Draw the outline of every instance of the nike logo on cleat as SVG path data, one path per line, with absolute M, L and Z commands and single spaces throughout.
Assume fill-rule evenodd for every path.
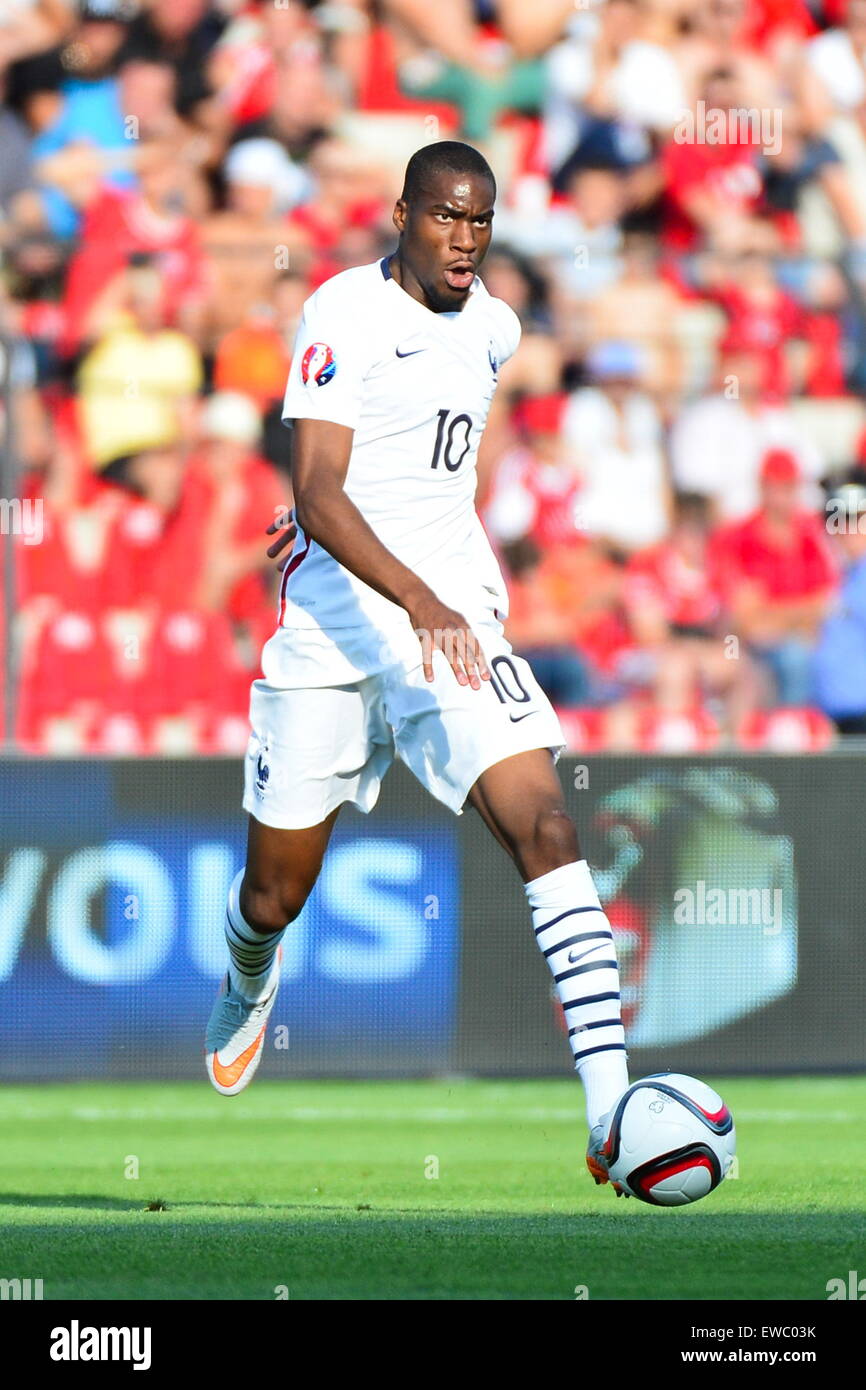
M 232 1063 L 228 1065 L 223 1065 L 219 1058 L 218 1052 L 214 1052 L 212 1064 L 214 1076 L 219 1085 L 226 1088 L 233 1086 L 243 1075 L 261 1045 L 266 1028 L 266 1023 L 255 1039 L 241 1055 Z

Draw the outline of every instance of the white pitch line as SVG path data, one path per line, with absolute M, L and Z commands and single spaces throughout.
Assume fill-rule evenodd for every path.
M 568 1108 L 529 1107 L 517 1110 L 509 1108 L 504 1111 L 441 1107 L 429 1108 L 384 1109 L 359 1107 L 292 1107 L 285 1109 L 246 1107 L 236 1103 L 232 1108 L 232 1116 L 251 1120 L 297 1122 L 333 1122 L 362 1121 L 392 1123 L 495 1124 L 529 1122 L 580 1123 L 580 1107 Z M 162 1121 L 172 1123 L 183 1121 L 225 1123 L 225 1108 L 179 1111 L 155 1107 L 83 1107 L 47 1109 L 25 1106 L 0 1112 L 0 1121 L 73 1119 L 87 1123 L 109 1121 Z M 833 1122 L 842 1124 L 866 1120 L 866 1115 L 845 1111 L 776 1110 L 770 1111 L 738 1110 L 734 1108 L 734 1122 L 747 1123 Z

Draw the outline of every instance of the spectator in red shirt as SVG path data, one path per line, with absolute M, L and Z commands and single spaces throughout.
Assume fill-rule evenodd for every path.
M 277 576 L 265 553 L 263 529 L 279 515 L 290 511 L 293 503 L 290 485 L 278 474 L 276 469 L 256 452 L 262 429 L 261 413 L 255 403 L 242 393 L 225 391 L 213 394 L 204 403 L 199 428 L 201 444 L 190 460 L 190 481 L 200 494 L 203 511 L 198 515 L 202 573 L 195 595 L 197 605 L 207 610 L 227 612 L 235 622 L 246 625 L 259 644 L 268 638 L 274 626 Z
M 793 283 L 798 299 L 780 284 L 774 259 L 753 250 L 730 257 L 704 257 L 695 277 L 705 296 L 716 301 L 727 317 L 728 329 L 719 347 L 723 355 L 751 354 L 761 365 L 761 389 L 765 403 L 784 403 L 793 392 L 815 396 L 832 397 L 845 394 L 844 349 L 842 326 L 837 315 L 846 302 L 847 289 L 838 268 L 824 265 L 800 267 Z
M 799 507 L 798 494 L 801 477 L 795 457 L 787 451 L 775 449 L 765 454 L 761 467 L 761 505 L 753 515 L 717 534 L 712 551 L 732 629 L 757 657 L 775 681 L 777 704 L 806 705 L 811 697 L 811 666 L 814 643 L 836 586 L 836 573 L 819 519 Z
M 101 476 L 112 489 L 119 488 L 135 497 L 118 511 L 107 549 L 108 555 L 105 579 L 109 608 L 142 610 L 152 618 L 158 609 L 176 607 L 178 596 L 185 606 L 201 574 L 200 529 L 202 510 L 202 494 L 189 474 L 187 448 L 179 439 L 166 439 L 164 443 L 113 459 L 101 470 Z
M 666 197 L 663 236 L 669 250 L 681 252 L 697 249 L 706 241 L 744 248 L 754 243 L 758 230 L 752 224 L 763 194 L 762 176 L 758 166 L 760 147 L 754 140 L 755 131 L 741 129 L 736 119 L 737 112 L 748 104 L 742 102 L 734 71 L 721 67 L 710 74 L 689 126 L 682 122 L 663 151 L 662 162 Z M 725 117 L 725 130 L 703 130 L 700 122 Z
M 622 571 L 595 541 L 584 540 L 549 545 L 543 553 L 530 537 L 524 537 L 503 548 L 503 556 L 509 576 L 509 612 L 505 632 L 515 649 L 531 661 L 539 682 L 557 706 L 564 709 L 581 704 L 609 705 L 628 693 L 629 681 L 619 668 L 633 643 L 622 617 L 620 599 Z
M 579 524 L 578 507 L 579 482 L 560 430 L 568 397 L 562 394 L 526 397 L 513 414 L 520 436 L 519 443 L 500 457 L 483 511 L 484 522 L 492 536 L 503 545 L 527 535 L 545 553 L 551 546 L 577 541 Z
M 64 301 L 65 331 L 60 350 L 70 353 L 77 351 L 89 335 L 89 312 L 113 278 L 124 273 L 132 255 L 143 252 L 152 256 L 162 276 L 164 323 L 187 329 L 196 338 L 206 293 L 204 261 L 197 224 L 183 208 L 191 174 L 177 159 L 172 148 L 154 142 L 140 154 L 138 169 L 140 187 L 138 193 L 123 193 L 106 188 L 87 208 L 79 249 L 70 264 Z
M 575 595 L 558 562 L 561 552 L 559 548 L 545 555 L 528 536 L 505 547 L 505 556 L 510 576 L 510 614 L 507 627 L 509 638 L 520 653 L 530 659 L 537 679 L 554 704 L 561 708 L 577 707 L 589 701 L 590 689 L 587 667 L 575 643 Z
M 664 542 L 632 556 L 626 571 L 623 599 L 632 632 L 646 656 L 654 698 L 660 709 L 679 714 L 695 708 L 702 693 L 723 702 L 726 725 L 731 732 L 757 703 L 761 686 L 754 664 L 747 658 L 730 660 L 721 626 L 722 600 L 718 579 L 711 562 L 709 547 L 711 506 L 706 496 L 681 492 L 674 498 L 674 519 L 670 535 Z
M 787 351 L 792 339 L 803 338 L 805 330 L 804 316 L 797 302 L 777 284 L 772 261 L 767 257 L 748 250 L 720 269 L 720 275 L 710 294 L 726 314 L 729 326 L 720 351 L 731 353 L 753 353 L 761 360 L 765 399 L 772 401 L 787 400 L 792 387 Z
M 383 199 L 381 181 L 365 160 L 344 141 L 330 137 L 319 142 L 310 156 L 308 168 L 315 182 L 313 197 L 289 213 L 286 220 L 289 227 L 306 238 L 313 260 L 310 269 L 310 280 L 317 285 L 343 267 L 339 254 L 342 241 L 351 231 L 356 254 L 355 265 L 374 258 L 378 251 L 377 228 L 384 225 L 387 204 Z

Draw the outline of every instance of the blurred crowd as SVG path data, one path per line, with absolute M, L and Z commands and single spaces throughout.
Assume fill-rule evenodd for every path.
M 522 344 L 503 372 L 479 460 L 479 510 L 511 580 L 510 640 L 530 660 L 580 748 L 817 747 L 866 726 L 866 0 L 376 0 L 1 0 L 0 15 L 0 322 L 6 387 L 1 424 L 6 466 L 2 540 L 14 536 L 14 623 L 5 637 L 19 689 L 12 738 L 36 751 L 237 751 L 245 745 L 248 686 L 275 621 L 278 573 L 265 554 L 265 526 L 292 508 L 290 441 L 279 414 L 301 304 L 323 279 L 394 249 L 391 213 L 408 155 L 430 139 L 465 138 L 487 154 L 499 181 L 493 245 L 482 278 L 522 319 Z

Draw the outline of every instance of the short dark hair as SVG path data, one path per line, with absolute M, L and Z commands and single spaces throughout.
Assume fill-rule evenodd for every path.
M 676 491 L 673 498 L 673 508 L 676 520 L 688 524 L 703 526 L 709 525 L 711 518 L 711 499 L 706 495 L 690 491 Z
M 433 142 L 416 151 L 410 159 L 406 168 L 401 199 L 408 202 L 430 189 L 431 182 L 445 172 L 455 175 L 466 174 L 486 178 L 490 183 L 496 197 L 496 180 L 489 163 L 477 149 L 463 142 L 449 140 Z

